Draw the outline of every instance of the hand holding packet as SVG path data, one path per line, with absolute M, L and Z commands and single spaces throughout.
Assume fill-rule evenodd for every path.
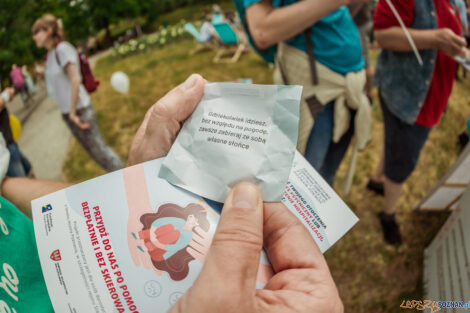
M 202 269 L 220 217 L 211 205 L 199 196 L 173 185 L 158 177 L 165 159 L 161 158 L 120 170 L 56 192 L 32 201 L 32 210 L 37 246 L 46 285 L 56 312 L 165 312 L 193 285 Z M 285 206 L 275 204 L 279 210 L 289 210 L 303 223 L 323 253 L 340 238 L 357 222 L 357 218 L 313 168 L 295 149 L 300 88 L 271 86 L 251 87 L 237 85 L 226 90 L 219 86 L 210 92 L 215 109 L 220 107 L 219 98 L 229 99 L 230 112 L 207 109 L 210 119 L 200 114 L 200 122 L 213 119 L 218 123 L 217 137 L 229 136 L 236 139 L 224 139 L 226 151 L 212 155 L 205 151 L 208 162 L 232 165 L 227 173 L 237 175 L 237 163 L 250 165 L 244 172 L 253 170 L 252 181 L 265 183 L 270 188 L 269 179 L 282 185 L 278 197 Z M 266 254 L 261 252 L 256 280 L 256 288 L 263 288 L 274 274 Z M 190 148 L 200 154 L 198 149 L 209 150 L 207 142 L 213 148 L 218 145 L 207 136 Z M 237 139 L 236 131 L 222 128 L 231 123 L 243 128 L 237 131 L 249 133 Z M 242 144 L 251 146 L 252 154 L 237 154 L 235 148 L 243 148 Z M 191 164 L 191 153 L 182 159 Z M 292 245 L 300 245 L 308 243 L 293 240 Z M 203 129 L 217 128 L 197 125 L 203 134 Z M 258 129 L 259 134 L 249 134 L 250 130 Z M 275 174 L 278 165 L 282 166 L 282 171 Z M 189 132 L 184 140 L 192 140 Z M 229 140 L 239 144 L 229 146 Z M 211 175 L 217 177 L 217 172 L 212 170 Z
M 200 197 L 170 184 L 157 176 L 164 159 L 158 159 L 98 177 L 32 201 L 32 210 L 37 246 L 45 281 L 55 312 L 119 312 L 164 313 L 193 285 L 202 269 L 204 260 L 219 221 L 219 215 Z M 296 151 L 288 182 L 283 189 L 281 201 L 306 227 L 323 253 L 342 237 L 358 220 L 356 216 L 302 156 Z M 262 289 L 270 277 L 269 262 L 264 251 L 261 255 L 256 287 Z M 169 245 L 160 254 L 158 249 L 150 250 L 149 230 L 165 233 L 163 237 Z M 181 224 L 195 218 L 198 224 L 189 232 L 183 233 Z M 303 243 L 292 242 L 292 246 Z
M 291 170 L 298 134 L 299 107 L 302 90 L 302 86 L 251 85 L 231 83 L 211 83 L 206 85 L 204 96 L 193 114 L 185 123 L 163 164 L 158 176 L 177 186 L 214 201 L 223 202 L 234 185 L 241 181 L 249 181 L 258 185 L 262 192 L 264 200 L 270 202 L 280 201 Z
M 454 58 L 456 59 L 455 60 L 464 67 L 465 70 L 470 71 L 470 59 L 463 57 L 458 56 Z

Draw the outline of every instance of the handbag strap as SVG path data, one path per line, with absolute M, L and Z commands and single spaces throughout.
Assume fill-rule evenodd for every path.
M 313 41 L 311 35 L 311 27 L 309 27 L 305 30 L 304 35 L 305 35 L 307 52 L 309 60 L 311 76 L 312 84 L 314 85 L 318 85 L 319 81 L 318 80 L 318 74 L 316 64 L 316 58 L 315 60 Z
M 304 31 L 304 32 L 306 43 L 307 55 L 308 55 L 311 78 L 311 83 L 315 86 L 319 84 L 318 74 L 316 64 L 316 59 L 314 54 L 313 41 L 311 35 L 311 26 Z M 285 71 L 282 64 L 279 59 L 278 57 L 277 60 L 282 80 L 285 85 L 289 85 L 288 79 Z
M 60 60 L 57 52 L 57 48 L 54 48 L 54 53 L 57 64 L 61 67 Z

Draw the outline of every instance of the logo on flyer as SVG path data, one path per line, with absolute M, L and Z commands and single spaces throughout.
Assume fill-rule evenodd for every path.
M 61 261 L 61 257 L 60 250 L 58 249 L 56 250 L 55 250 L 51 253 L 50 258 L 51 260 L 56 261 L 56 262 Z
M 52 210 L 52 208 L 51 204 L 47 204 L 47 205 L 42 206 L 42 213 L 44 213 L 48 212 Z

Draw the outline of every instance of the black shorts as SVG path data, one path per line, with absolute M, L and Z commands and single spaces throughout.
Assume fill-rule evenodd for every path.
M 411 125 L 401 120 L 392 113 L 388 108 L 379 91 L 380 102 L 383 114 L 383 119 L 385 131 L 385 176 L 392 181 L 396 183 L 403 183 L 411 174 L 415 168 L 419 158 L 420 153 L 429 135 L 431 128 L 424 127 L 415 123 Z

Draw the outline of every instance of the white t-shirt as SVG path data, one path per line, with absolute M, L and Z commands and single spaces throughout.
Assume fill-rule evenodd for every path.
M 77 52 L 71 44 L 63 41 L 56 46 L 55 50 L 48 53 L 46 67 L 47 77 L 52 87 L 56 101 L 62 113 L 65 114 L 69 113 L 70 109 L 71 95 L 71 86 L 70 81 L 65 71 L 65 66 L 70 63 L 74 63 L 81 78 L 80 65 Z M 77 107 L 77 109 L 83 108 L 88 106 L 91 104 L 89 96 L 82 83 L 79 88 Z

